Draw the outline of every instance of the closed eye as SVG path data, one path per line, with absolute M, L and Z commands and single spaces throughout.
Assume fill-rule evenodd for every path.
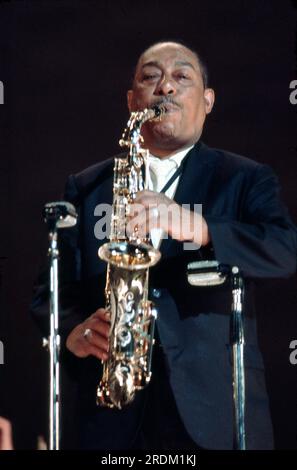
M 158 75 L 156 74 L 144 74 L 142 78 L 143 81 L 152 80 L 157 79 L 158 77 Z
M 179 79 L 189 80 L 190 79 L 189 75 L 183 73 L 179 73 L 175 76 Z

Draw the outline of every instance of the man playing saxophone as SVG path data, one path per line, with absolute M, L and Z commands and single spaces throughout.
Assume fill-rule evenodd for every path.
M 132 234 L 136 230 L 151 237 L 154 247 L 161 251 L 162 259 L 150 271 L 150 295 L 158 310 L 156 341 L 153 356 L 151 384 L 137 393 L 134 402 L 121 410 L 95 407 L 95 395 L 101 361 L 106 361 L 109 353 L 110 312 L 104 308 L 105 265 L 97 257 L 98 243 L 91 228 L 95 204 L 112 202 L 113 160 L 108 160 L 69 178 L 65 197 L 78 206 L 80 223 L 63 236 L 65 273 L 61 294 L 61 322 L 65 341 L 64 358 L 75 364 L 80 397 L 80 447 L 103 449 L 233 449 L 232 404 L 232 380 L 229 338 L 230 286 L 197 290 L 187 283 L 186 268 L 189 261 L 215 259 L 223 264 L 239 267 L 246 281 L 246 344 L 245 349 L 247 394 L 246 413 L 247 449 L 268 449 L 274 446 L 262 357 L 257 344 L 256 315 L 252 299 L 253 280 L 259 278 L 287 277 L 296 271 L 296 236 L 293 225 L 278 196 L 278 182 L 271 169 L 246 158 L 221 150 L 208 148 L 201 140 L 204 123 L 214 104 L 214 91 L 209 87 L 206 67 L 197 53 L 178 42 L 160 42 L 146 49 L 138 60 L 132 88 L 127 94 L 129 111 L 133 112 L 162 105 L 166 111 L 161 120 L 148 121 L 142 126 L 143 145 L 149 152 L 149 188 L 138 192 L 131 204 L 128 232 Z M 44 320 L 45 284 L 39 283 L 31 309 L 40 323 Z M 196 244 L 197 250 L 184 250 L 184 242 Z M 165 207 L 178 217 L 161 217 Z M 202 213 L 194 210 L 195 204 L 202 205 Z

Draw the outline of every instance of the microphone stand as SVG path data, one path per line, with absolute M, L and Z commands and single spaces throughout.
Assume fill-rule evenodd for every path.
M 43 213 L 45 221 L 48 227 L 48 232 L 49 244 L 48 255 L 50 259 L 50 300 L 49 304 L 50 316 L 50 334 L 48 338 L 43 340 L 43 346 L 48 348 L 50 358 L 49 363 L 49 375 L 50 379 L 49 390 L 49 450 L 59 450 L 60 446 L 60 373 L 60 362 L 59 358 L 60 354 L 59 317 L 58 269 L 59 250 L 58 247 L 58 229 L 70 227 L 75 225 L 77 216 L 75 209 L 70 203 L 60 201 L 46 204 Z
M 231 273 L 232 293 L 233 298 L 230 329 L 230 341 L 232 346 L 233 368 L 233 386 L 234 410 L 235 438 L 235 448 L 239 450 L 246 450 L 245 425 L 245 381 L 244 358 L 244 339 L 243 316 L 243 280 L 240 274 L 238 267 L 232 267 Z
M 216 286 L 224 283 L 229 276 L 232 288 L 232 302 L 230 322 L 230 342 L 232 347 L 233 381 L 234 443 L 235 449 L 240 450 L 246 450 L 245 417 L 245 379 L 244 356 L 244 339 L 243 316 L 243 295 L 244 291 L 243 284 L 243 279 L 238 267 L 235 266 L 231 268 L 225 265 L 220 265 L 216 260 L 208 260 L 204 261 L 193 262 L 188 265 L 187 275 L 189 283 L 194 286 L 204 287 L 211 286 Z

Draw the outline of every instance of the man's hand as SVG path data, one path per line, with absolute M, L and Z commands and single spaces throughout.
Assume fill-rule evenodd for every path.
M 2 417 L 0 417 L 0 450 L 13 450 L 12 433 L 11 425 L 10 421 Z
M 66 347 L 74 354 L 78 357 L 83 358 L 87 357 L 91 355 L 96 357 L 101 360 L 105 361 L 108 357 L 109 342 L 108 338 L 110 327 L 110 315 L 108 311 L 102 308 L 100 308 L 83 322 L 75 327 L 68 336 L 66 343 Z
M 207 224 L 201 214 L 189 210 L 179 205 L 173 200 L 161 193 L 146 190 L 138 193 L 133 203 L 130 207 L 130 220 L 127 227 L 129 233 L 137 232 L 140 237 L 144 237 L 149 233 L 151 229 L 158 228 L 162 230 L 176 240 L 193 242 L 200 246 L 207 245 L 210 240 Z

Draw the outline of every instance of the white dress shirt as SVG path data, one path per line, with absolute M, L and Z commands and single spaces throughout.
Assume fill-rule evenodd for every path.
M 193 146 L 192 146 L 173 155 L 168 158 L 162 159 L 154 156 L 150 154 L 148 159 L 149 169 L 149 177 L 148 181 L 149 189 L 153 191 L 160 192 L 163 188 L 167 182 L 175 172 L 182 162 L 186 155 Z M 160 243 L 163 236 L 163 231 L 160 229 L 151 229 L 150 235 L 152 243 L 155 248 L 159 248 Z M 177 188 L 180 176 L 179 175 L 165 193 L 166 196 L 173 199 Z

